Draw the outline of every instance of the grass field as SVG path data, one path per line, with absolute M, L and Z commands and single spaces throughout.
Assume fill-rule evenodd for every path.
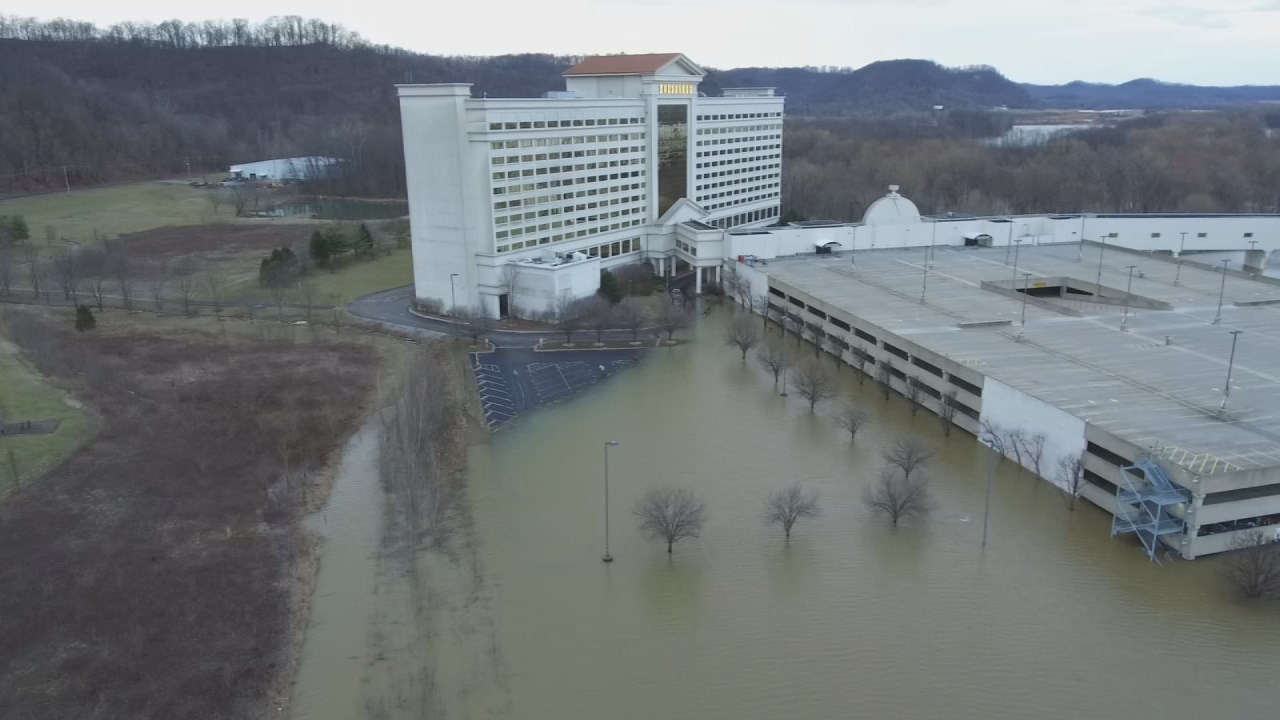
M 0 437 L 0 498 L 16 489 L 8 456 L 11 449 L 17 461 L 20 481 L 25 484 L 41 476 L 76 450 L 94 432 L 93 422 L 85 411 L 68 400 L 64 393 L 51 385 L 18 357 L 17 347 L 0 338 L 0 413 L 8 421 L 59 419 L 61 423 L 55 433 L 44 435 Z
M 0 201 L 0 215 L 21 215 L 25 217 L 34 241 L 45 243 L 47 227 L 52 227 L 55 237 L 86 243 L 92 240 L 94 230 L 111 236 L 169 225 L 192 225 L 216 220 L 225 222 L 234 220 L 232 208 L 223 205 L 216 216 L 209 198 L 210 191 L 178 183 L 143 182 L 126 185 Z

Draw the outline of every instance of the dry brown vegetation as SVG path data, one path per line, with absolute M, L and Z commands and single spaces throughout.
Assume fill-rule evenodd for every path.
M 370 398 L 376 352 L 369 346 L 335 340 L 300 342 L 247 335 L 231 341 L 199 332 L 166 333 L 101 325 L 92 333 L 75 334 L 60 315 L 10 311 L 4 329 L 35 365 L 101 415 L 101 433 L 41 481 L 0 506 L 0 716 L 30 718 L 234 718 L 262 716 L 280 681 L 290 676 L 299 596 L 311 547 L 298 522 L 310 499 L 324 492 L 323 468 L 360 419 Z
M 317 225 L 291 222 L 287 223 L 217 223 L 187 226 L 172 226 L 125 234 L 110 243 L 112 247 L 125 249 L 134 265 L 143 272 L 166 266 L 172 274 L 192 273 L 236 261 L 244 257 L 245 250 L 264 255 L 274 248 L 291 247 L 298 253 L 305 254 L 308 241 Z

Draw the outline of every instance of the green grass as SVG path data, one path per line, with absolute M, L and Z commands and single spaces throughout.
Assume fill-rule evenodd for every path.
M 216 216 L 209 200 L 210 190 L 173 183 L 144 182 L 114 187 L 91 189 L 28 198 L 0 201 L 0 215 L 23 215 L 27 221 L 33 241 L 42 245 L 46 239 L 46 227 L 51 227 L 57 239 L 63 238 L 83 243 L 92 242 L 94 230 L 112 237 L 122 234 L 171 225 L 199 224 L 215 220 L 232 221 L 234 212 L 229 206 L 222 206 Z
M 47 383 L 42 377 L 19 358 L 17 348 L 7 341 L 0 340 L 0 411 L 8 421 L 58 419 L 62 421 L 57 431 L 46 435 L 0 437 L 0 496 L 6 495 L 15 489 L 9 462 L 9 450 L 14 451 L 21 481 L 24 485 L 42 476 L 76 450 L 94 432 L 93 422 L 84 410 L 69 403 L 63 392 Z
M 409 249 L 395 249 L 389 255 L 368 259 L 349 258 L 342 261 L 335 270 L 313 267 L 306 279 L 315 289 L 315 305 L 342 305 L 358 297 L 378 291 L 413 284 L 412 258 Z M 224 296 L 230 302 L 255 302 L 270 304 L 274 301 L 271 292 L 258 285 L 258 263 L 261 259 L 255 256 L 224 271 L 228 286 Z M 301 302 L 297 290 L 291 290 L 286 297 L 286 302 L 295 303 Z M 207 297 L 207 292 L 200 287 L 199 297 Z

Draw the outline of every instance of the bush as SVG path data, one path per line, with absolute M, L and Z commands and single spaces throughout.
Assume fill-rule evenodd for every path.
M 90 308 L 86 304 L 81 304 L 76 307 L 75 326 L 76 330 L 83 332 L 87 330 L 93 330 L 96 326 L 96 320 Z
M 260 262 L 259 277 L 259 284 L 263 287 L 278 287 L 293 284 L 302 274 L 301 261 L 289 247 L 272 249 L 271 254 Z

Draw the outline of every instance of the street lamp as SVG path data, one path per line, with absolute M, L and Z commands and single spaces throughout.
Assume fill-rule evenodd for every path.
M 1013 259 L 1013 266 L 1011 280 L 1011 289 L 1016 288 L 1016 279 L 1018 272 L 1018 268 L 1020 244 L 1024 238 L 1020 237 L 1015 240 Z
M 1124 309 L 1120 331 L 1127 332 L 1127 320 L 1129 312 L 1133 274 L 1136 265 L 1128 265 L 1128 280 L 1126 290 Z
M 1182 257 L 1185 247 L 1185 240 L 1187 233 L 1182 231 L 1175 275 L 1174 284 L 1175 286 L 1179 285 L 1180 279 L 1180 273 L 1183 261 Z
M 1100 242 L 1101 242 L 1097 273 L 1095 286 L 1095 290 L 1097 297 L 1102 297 L 1101 274 L 1102 274 L 1103 260 L 1105 254 L 1106 236 L 1100 234 Z
M 929 269 L 932 269 L 935 255 L 936 253 L 935 249 L 936 245 L 937 223 L 935 219 L 932 230 L 930 247 L 928 257 L 928 265 Z
M 1221 259 L 1222 267 L 1222 276 L 1218 301 L 1217 311 L 1212 323 L 1216 325 L 1221 323 L 1221 313 L 1225 288 L 1225 283 L 1227 271 L 1227 267 L 1230 261 L 1229 259 Z
M 605 552 L 602 558 L 603 562 L 609 563 L 614 560 L 610 553 L 609 508 L 609 473 L 608 466 L 609 448 L 619 446 L 619 442 L 615 440 L 609 440 L 604 443 L 604 508 L 605 530 Z
M 1006 245 L 1006 257 L 1004 262 L 1007 266 L 1010 261 L 1010 253 L 1013 244 L 1014 226 L 1012 219 L 1008 219 L 1009 225 L 1008 239 Z
M 983 524 L 982 545 L 985 549 L 987 543 L 989 519 L 990 503 L 994 471 L 997 457 L 996 452 L 995 439 L 993 436 L 988 444 L 986 443 L 991 451 L 989 456 L 986 477 L 986 485 L 984 505 L 984 517 Z
M 1232 374 L 1238 336 L 1243 331 L 1239 330 L 1233 330 L 1228 332 L 1232 335 L 1232 343 L 1226 381 L 1223 392 L 1223 396 L 1219 410 L 1219 415 L 1225 413 L 1230 394 Z
M 1023 298 L 1021 314 L 1021 323 L 1019 332 L 1016 340 L 1021 341 L 1024 336 L 1026 321 L 1026 313 L 1029 290 L 1029 284 L 1030 272 L 1023 272 L 1024 279 Z

